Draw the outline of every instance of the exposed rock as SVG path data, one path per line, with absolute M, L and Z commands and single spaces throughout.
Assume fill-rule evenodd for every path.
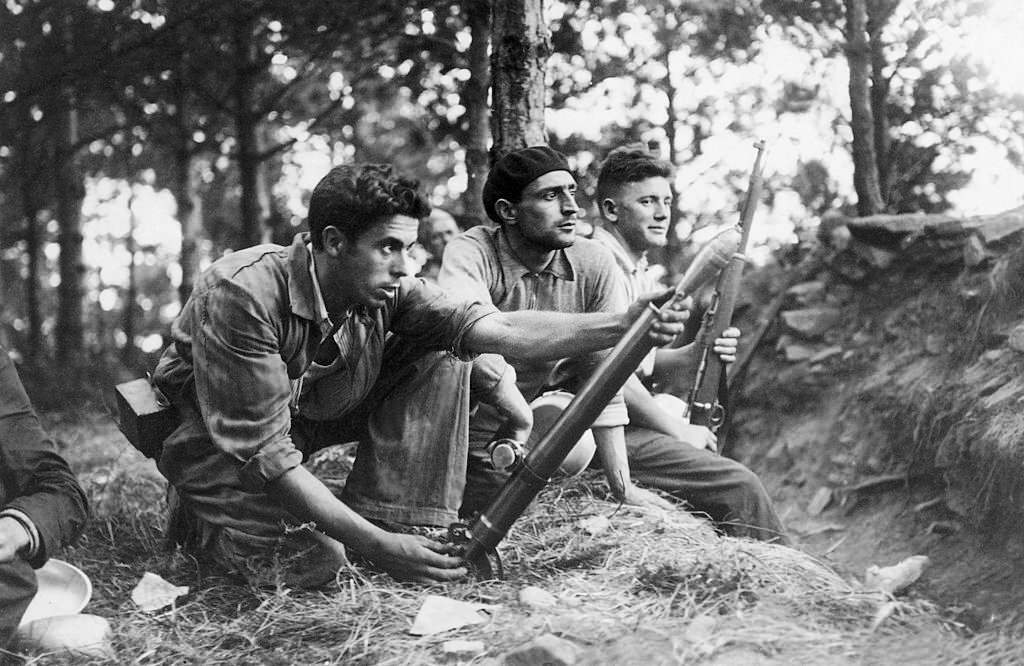
M 874 339 L 872 335 L 865 331 L 861 330 L 856 332 L 852 337 L 850 341 L 851 344 L 857 347 L 861 347 L 871 343 Z
M 929 563 L 929 557 L 922 555 L 916 555 L 907 558 L 894 565 L 886 567 L 879 567 L 875 565 L 868 567 L 865 577 L 865 588 L 869 590 L 875 590 L 890 594 L 895 594 L 907 587 L 917 580 Z
M 442 651 L 446 654 L 455 656 L 472 657 L 482 653 L 486 650 L 485 642 L 478 640 L 456 640 L 445 641 L 442 645 Z
M 849 247 L 874 267 L 884 269 L 892 262 L 886 253 L 894 253 L 909 261 L 936 264 L 949 264 L 962 262 L 969 267 L 978 266 L 1006 247 L 1010 241 L 1024 235 L 1024 206 L 997 214 L 959 218 L 944 214 L 887 214 L 853 218 L 829 216 L 831 230 L 846 228 L 852 237 Z M 864 247 L 882 250 L 883 255 L 865 251 Z
M 550 634 L 545 634 L 511 651 L 505 655 L 502 663 L 508 666 L 532 666 L 539 664 L 554 666 L 570 666 L 577 663 L 581 651 L 574 643 Z
M 926 352 L 932 355 L 940 355 L 946 351 L 946 344 L 943 336 L 934 334 L 930 334 L 925 337 L 924 346 Z
M 557 598 L 549 592 L 541 588 L 534 586 L 528 586 L 521 589 L 518 596 L 519 601 L 522 605 L 536 608 L 550 608 L 557 605 Z
M 808 506 L 807 511 L 809 515 L 814 516 L 820 515 L 829 505 L 832 501 L 834 495 L 830 487 L 822 487 L 816 492 Z
M 972 234 L 968 238 L 963 247 L 963 258 L 965 266 L 972 268 L 980 265 L 991 257 L 991 253 L 986 246 L 983 239 L 976 234 Z
M 1024 324 L 1018 324 L 1010 333 L 1007 342 L 1009 346 L 1017 352 L 1024 353 Z
M 819 302 L 823 300 L 825 296 L 825 283 L 820 280 L 818 280 L 795 284 L 786 291 L 786 296 L 794 303 L 800 305 L 806 305 Z
M 855 290 L 851 285 L 845 284 L 834 284 L 829 287 L 825 302 L 831 305 L 840 305 L 849 302 L 855 294 Z
M 832 345 L 818 351 L 808 360 L 811 364 L 820 363 L 842 353 L 844 350 L 842 346 L 836 345 Z
M 851 250 L 871 267 L 880 270 L 884 270 L 890 267 L 896 261 L 899 256 L 898 252 L 855 241 L 850 244 Z
M 841 313 L 837 308 L 819 307 L 785 311 L 781 313 L 782 320 L 787 328 L 803 337 L 812 339 L 820 337 L 824 332 L 832 328 L 840 321 Z
M 812 359 L 816 353 L 816 349 L 808 345 L 797 343 L 793 343 L 785 346 L 782 351 L 786 360 L 793 363 L 800 362 Z

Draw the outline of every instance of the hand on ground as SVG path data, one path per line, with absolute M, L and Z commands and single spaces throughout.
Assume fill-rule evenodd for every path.
M 397 580 L 425 583 L 453 581 L 465 577 L 468 571 L 461 559 L 453 555 L 458 548 L 451 544 L 443 544 L 418 535 L 387 533 L 375 551 L 365 553 L 366 557 L 376 566 L 383 570 Z
M 648 490 L 638 487 L 632 483 L 626 485 L 622 497 L 618 497 L 624 504 L 664 510 L 672 510 L 673 506 L 669 501 L 654 493 Z

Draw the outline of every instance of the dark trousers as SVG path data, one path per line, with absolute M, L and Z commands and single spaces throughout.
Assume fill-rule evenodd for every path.
M 782 524 L 762 483 L 754 473 L 739 462 L 689 445 L 663 433 L 640 427 L 626 426 L 625 435 L 631 479 L 643 485 L 664 491 L 687 503 L 696 511 L 707 514 L 726 534 L 788 544 Z M 469 453 L 468 480 L 461 513 L 465 516 L 484 510 L 500 488 L 508 474 L 492 469 L 483 450 L 474 447 Z
M 25 611 L 37 591 L 37 582 L 35 574 L 31 566 L 25 560 L 17 559 L 11 562 L 0 564 L 0 648 L 6 647 L 11 641 Z
M 762 483 L 754 473 L 739 462 L 704 449 L 698 449 L 667 435 L 642 427 L 627 426 L 625 433 L 628 457 L 632 479 L 644 485 L 664 491 L 686 502 L 697 511 L 705 513 L 725 532 L 733 536 L 745 536 L 768 541 L 786 542 L 782 524 Z

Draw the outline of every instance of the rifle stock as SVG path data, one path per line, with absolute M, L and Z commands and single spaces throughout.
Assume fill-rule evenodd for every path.
M 654 346 L 647 336 L 660 309 L 676 309 L 698 288 L 713 278 L 735 253 L 741 239 L 738 230 L 728 229 L 715 237 L 700 252 L 673 291 L 668 292 L 665 303 L 651 303 L 643 310 L 624 335 L 584 384 L 565 410 L 519 465 L 488 506 L 467 528 L 464 558 L 479 571 L 491 571 L 487 559 L 511 526 L 548 482 L 577 441 Z
M 743 272 L 747 259 L 745 254 L 749 240 L 750 230 L 762 187 L 763 156 L 765 145 L 763 140 L 755 144 L 757 153 L 750 177 L 746 199 L 742 210 L 740 223 L 741 237 L 737 249 L 719 275 L 710 305 L 705 312 L 698 341 L 698 366 L 692 390 L 688 400 L 688 414 L 690 423 L 708 427 L 713 433 L 718 430 L 725 418 L 725 410 L 718 398 L 725 365 L 713 350 L 714 342 L 731 324 L 737 300 Z

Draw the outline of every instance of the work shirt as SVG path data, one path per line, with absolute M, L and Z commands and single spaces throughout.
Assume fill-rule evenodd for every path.
M 438 282 L 446 292 L 457 298 L 491 301 L 501 312 L 525 310 L 571 312 L 624 312 L 628 305 L 619 271 L 608 251 L 589 239 L 578 238 L 572 246 L 555 251 L 549 263 L 537 272 L 526 267 L 514 253 L 504 230 L 477 226 L 454 238 L 447 246 Z M 507 358 L 517 371 L 517 387 L 528 401 L 535 399 L 551 381 L 556 362 Z M 620 390 L 594 425 L 607 426 L 623 425 L 629 422 Z M 473 419 L 475 430 L 484 422 L 496 429 L 501 420 L 492 408 L 483 404 Z M 586 355 L 572 372 L 577 380 L 584 378 L 607 352 Z
M 463 345 L 464 334 L 481 318 L 496 311 L 488 302 L 456 302 L 434 286 L 412 277 L 401 278 L 398 289 L 380 309 L 353 308 L 341 321 L 331 322 L 318 304 L 307 234 L 298 234 L 290 247 L 262 245 L 235 252 L 217 261 L 200 276 L 190 297 L 172 327 L 173 344 L 166 349 L 153 376 L 156 384 L 174 403 L 200 412 L 209 435 L 208 451 L 191 439 L 177 442 L 170 436 L 159 464 L 162 472 L 189 499 L 216 495 L 218 481 L 208 478 L 214 467 L 205 460 L 222 452 L 234 460 L 241 487 L 250 492 L 261 492 L 266 484 L 302 463 L 302 455 L 290 436 L 291 416 L 307 394 L 321 384 L 330 386 L 334 415 L 346 413 L 364 398 L 378 377 L 386 332 L 400 333 L 409 343 L 432 349 L 444 349 L 466 360 L 473 356 Z M 310 368 L 325 342 L 330 349 L 324 369 L 343 380 L 301 386 L 300 378 Z M 301 403 L 326 404 L 327 399 L 312 399 Z
M 76 478 L 65 461 L 58 453 L 54 442 L 43 430 L 26 394 L 14 365 L 4 348 L 0 347 L 0 514 L 13 517 L 24 525 L 31 538 L 30 546 L 24 554 L 33 567 L 39 567 L 56 551 L 73 542 L 82 533 L 88 514 L 86 498 Z

